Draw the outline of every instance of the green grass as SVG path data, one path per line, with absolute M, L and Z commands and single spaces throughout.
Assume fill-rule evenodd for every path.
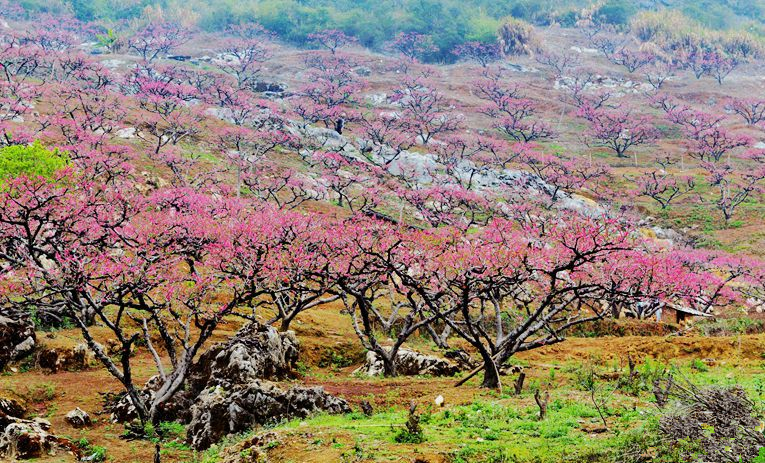
M 427 410 L 420 416 L 425 440 L 422 445 L 441 447 L 451 455 L 454 462 L 510 461 L 550 463 L 564 461 L 579 461 L 586 456 L 587 461 L 612 461 L 613 449 L 617 447 L 620 440 L 619 434 L 613 434 L 600 438 L 595 438 L 580 429 L 583 423 L 595 425 L 599 419 L 595 408 L 581 401 L 557 400 L 550 403 L 547 420 L 538 421 L 536 407 L 517 408 L 502 402 L 477 402 L 470 405 L 454 407 L 446 410 Z M 283 430 L 324 429 L 356 435 L 371 447 L 376 448 L 382 462 L 386 456 L 395 456 L 397 444 L 395 438 L 400 427 L 407 419 L 407 412 L 403 410 L 387 410 L 370 417 L 355 413 L 337 416 L 321 415 L 305 420 L 291 421 L 277 428 Z M 637 414 L 631 412 L 626 420 L 618 420 L 616 426 L 626 432 Z M 622 412 L 614 412 L 614 416 L 619 416 Z
M 635 385 L 623 385 L 626 368 L 613 361 L 566 362 L 554 373 L 530 378 L 525 391 L 519 397 L 506 393 L 485 394 L 468 405 L 448 405 L 444 409 L 422 404 L 418 409 L 423 435 L 423 443 L 397 442 L 408 416 L 408 410 L 401 405 L 385 406 L 397 392 L 396 388 L 385 389 L 385 379 L 379 385 L 388 394 L 375 396 L 377 413 L 370 417 L 358 412 L 342 415 L 318 415 L 305 419 L 288 421 L 272 428 L 279 434 L 282 443 L 318 449 L 334 448 L 342 451 L 342 461 L 398 461 L 423 449 L 445 455 L 454 463 L 548 463 L 571 462 L 608 463 L 637 463 L 647 451 L 661 456 L 660 462 L 677 463 L 672 455 L 666 455 L 658 442 L 656 428 L 660 414 L 651 392 L 651 380 L 670 370 L 678 381 L 689 379 L 700 385 L 741 385 L 759 405 L 765 393 L 765 381 L 761 378 L 765 364 L 747 364 L 745 368 L 733 362 L 710 365 L 698 358 L 669 364 L 649 359 L 637 365 L 638 379 Z M 582 382 L 590 371 L 594 375 L 593 386 L 605 400 L 603 410 L 609 429 L 604 429 L 599 414 Z M 549 389 L 551 397 L 546 418 L 540 422 L 533 396 L 535 388 Z M 218 449 L 212 449 L 201 462 L 217 463 Z M 621 372 L 621 379 L 603 379 L 615 372 Z M 282 449 L 281 445 L 273 450 L 278 456 Z M 304 443 L 295 444 L 295 439 L 305 439 Z

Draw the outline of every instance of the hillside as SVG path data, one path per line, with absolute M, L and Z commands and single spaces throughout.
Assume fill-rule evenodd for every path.
M 765 285 L 765 44 L 760 34 L 763 5 L 749 2 L 506 2 L 220 2 L 28 2 L 0 4 L 0 368 L 0 457 L 9 461 L 216 462 L 663 462 L 739 461 L 761 463 L 765 457 L 762 416 Z

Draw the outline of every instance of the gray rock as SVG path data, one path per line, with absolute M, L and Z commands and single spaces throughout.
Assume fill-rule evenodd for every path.
M 335 151 L 354 158 L 362 159 L 363 157 L 359 151 L 350 140 L 332 129 L 311 126 L 303 127 L 297 124 L 290 127 L 290 132 L 308 142 L 308 144 L 329 151 Z
M 351 411 L 346 401 L 328 394 L 320 387 L 296 387 L 284 390 L 266 379 L 279 380 L 293 376 L 299 348 L 293 332 L 280 333 L 272 327 L 253 323 L 244 327 L 228 341 L 214 346 L 204 353 L 194 365 L 187 389 L 179 400 L 189 404 L 190 414 L 188 432 L 188 440 L 195 449 L 205 449 L 226 435 L 247 430 L 255 426 L 295 417 L 304 417 L 316 412 L 343 413 Z
M 268 93 L 277 94 L 284 93 L 287 89 L 286 84 L 273 82 L 259 81 L 253 84 L 252 90 L 259 93 Z
M 93 356 L 86 343 L 81 343 L 72 348 L 61 348 L 41 349 L 36 356 L 36 363 L 38 367 L 52 372 L 65 371 L 77 371 L 87 369 Z
M 360 66 L 353 70 L 358 76 L 367 77 L 371 75 L 373 71 L 369 68 L 365 66 Z
M 10 362 L 22 359 L 32 353 L 36 345 L 35 326 L 29 315 L 25 313 L 11 312 L 6 312 L 0 316 L 0 370 L 4 369 L 6 365 Z
M 161 411 L 163 421 L 174 421 L 187 422 L 192 419 L 191 406 L 205 390 L 217 387 L 229 390 L 265 379 L 280 380 L 293 377 L 298 356 L 299 344 L 293 332 L 279 333 L 274 327 L 253 323 L 245 326 L 226 342 L 216 344 L 202 354 L 192 367 L 187 381 L 186 388 L 175 395 L 172 400 L 165 403 Z M 137 418 L 136 409 L 129 397 L 125 396 L 111 408 L 111 420 L 117 422 L 128 422 Z M 148 381 L 141 392 L 146 401 L 152 400 L 154 393 L 160 386 L 159 377 L 155 376 Z
M 365 99 L 370 102 L 373 106 L 377 107 L 382 106 L 386 104 L 388 100 L 388 95 L 383 92 L 381 93 L 374 93 L 366 95 Z
M 123 128 L 116 131 L 115 134 L 118 138 L 127 139 L 132 139 L 136 137 L 137 135 L 137 129 L 133 127 L 126 127 L 128 128 Z
M 502 66 L 506 69 L 514 72 L 527 73 L 532 73 L 540 71 L 536 68 L 513 63 L 507 63 Z
M 204 110 L 204 113 L 209 116 L 217 119 L 225 121 L 229 123 L 234 123 L 231 110 L 227 108 L 211 107 Z
M 293 331 L 280 333 L 274 327 L 251 322 L 242 328 L 227 342 L 216 344 L 199 357 L 192 369 L 189 382 L 191 391 L 197 391 L 214 386 L 230 387 L 237 384 L 242 384 L 261 379 L 279 380 L 293 377 L 299 350 L 299 344 Z
M 88 413 L 78 407 L 66 414 L 65 419 L 72 427 L 77 428 L 83 428 L 92 425 L 92 420 Z
M 0 415 L 4 414 L 12 417 L 21 418 L 25 416 L 27 409 L 25 401 L 16 394 L 9 391 L 2 391 L 0 394 Z
M 54 455 L 62 450 L 76 451 L 75 446 L 66 439 L 58 437 L 49 433 L 51 423 L 43 419 L 28 420 L 9 416 L 0 412 L 0 457 L 8 459 L 2 461 L 12 461 L 39 458 L 49 455 Z
M 105 60 L 101 61 L 101 64 L 105 67 L 111 69 L 117 69 L 125 66 L 127 63 L 126 61 L 118 59 L 107 59 L 109 60 Z
M 667 240 L 674 244 L 679 243 L 685 243 L 686 239 L 678 232 L 672 229 L 668 228 L 664 228 L 656 226 L 651 227 L 651 229 L 656 235 L 657 238 Z
M 420 353 L 412 350 L 402 348 L 397 352 L 396 363 L 397 374 L 408 376 L 423 375 L 440 376 L 452 376 L 460 370 L 458 366 L 445 359 Z M 384 372 L 383 362 L 376 353 L 369 351 L 367 355 L 365 363 L 362 367 L 354 371 L 354 374 L 363 374 L 369 376 L 382 376 Z
M 227 435 L 245 431 L 257 425 L 262 425 L 292 418 L 303 418 L 320 411 L 331 413 L 349 413 L 351 409 L 346 401 L 328 394 L 320 387 L 296 387 L 285 390 L 268 381 L 254 381 L 247 384 L 237 386 L 230 390 L 218 386 L 204 390 L 197 398 L 192 408 L 192 418 L 187 430 L 187 440 L 194 449 L 203 450 Z
M 127 394 L 115 404 L 110 407 L 111 413 L 110 417 L 111 421 L 119 423 L 127 423 L 138 418 L 138 414 L 132 400 Z M 147 385 L 140 393 L 147 402 L 153 398 L 154 391 L 150 390 Z

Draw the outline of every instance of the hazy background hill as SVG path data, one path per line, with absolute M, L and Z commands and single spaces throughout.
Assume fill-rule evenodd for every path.
M 499 27 L 507 17 L 519 18 L 542 27 L 556 23 L 568 28 L 584 18 L 599 23 L 622 27 L 627 25 L 632 17 L 642 11 L 659 10 L 665 8 L 679 11 L 705 28 L 721 30 L 744 29 L 764 37 L 765 0 L 612 0 L 597 2 L 582 0 L 513 0 L 498 2 L 491 0 L 222 0 L 214 2 L 202 0 L 23 0 L 18 3 L 29 12 L 71 13 L 82 20 L 132 21 L 146 13 L 163 16 L 210 31 L 220 30 L 231 24 L 247 21 L 257 21 L 282 39 L 297 44 L 303 43 L 308 34 L 330 28 L 339 29 L 358 38 L 362 45 L 378 49 L 400 32 L 416 32 L 431 35 L 438 50 L 429 59 L 435 62 L 451 62 L 456 58 L 450 53 L 456 44 L 468 41 L 494 42 Z

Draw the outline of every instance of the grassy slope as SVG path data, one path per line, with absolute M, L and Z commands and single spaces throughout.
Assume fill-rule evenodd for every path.
M 518 362 L 527 366 L 529 375 L 527 391 L 518 398 L 478 389 L 475 380 L 460 389 L 452 387 L 453 380 L 427 378 L 361 379 L 349 377 L 353 367 L 340 366 L 351 361 L 357 363 L 362 355 L 345 316 L 336 307 L 308 313 L 294 325 L 304 347 L 301 368 L 306 374 L 304 383 L 325 385 L 326 389 L 347 398 L 356 407 L 361 400 L 371 400 L 380 414 L 368 419 L 356 414 L 345 417 L 319 417 L 276 427 L 278 438 L 268 451 L 270 461 L 393 461 L 419 458 L 435 462 L 454 455 L 455 461 L 478 462 L 480 457 L 500 452 L 525 458 L 537 456 L 551 462 L 591 453 L 605 457 L 626 431 L 644 426 L 655 412 L 645 389 L 637 397 L 617 391 L 609 402 L 609 432 L 600 432 L 599 418 L 580 384 L 585 366 L 591 365 L 606 378 L 615 378 L 614 370 L 624 367 L 626 352 L 666 363 L 674 362 L 700 382 L 741 383 L 756 395 L 762 390 L 755 376 L 763 373 L 762 354 L 765 349 L 765 336 L 721 337 L 639 337 L 591 339 L 575 338 L 558 345 L 518 355 Z M 87 371 L 49 374 L 34 370 L 0 376 L 0 389 L 10 389 L 30 398 L 33 413 L 51 418 L 55 432 L 108 448 L 109 462 L 151 462 L 152 444 L 145 442 L 130 442 L 120 439 L 121 426 L 110 424 L 106 415 L 96 416 L 96 427 L 75 431 L 64 422 L 63 416 L 77 405 L 94 414 L 101 408 L 101 392 L 120 390 L 119 384 L 98 367 Z M 662 225 L 691 226 L 690 233 L 721 247 L 761 253 L 764 248 L 763 206 L 754 200 L 741 216 L 742 223 L 732 228 L 722 227 L 709 203 L 688 198 L 663 215 L 646 200 L 634 201 Z M 587 155 L 589 151 L 578 138 L 582 123 L 569 115 L 570 109 L 562 105 L 544 74 L 512 74 L 514 79 L 531 87 L 530 96 L 544 101 L 542 117 L 560 122 L 557 145 L 565 147 L 566 155 Z M 678 80 L 668 84 L 668 91 L 699 104 L 710 99 L 718 101 L 725 95 L 748 95 L 762 90 L 757 67 L 751 66 L 733 75 L 723 88 L 710 81 Z M 467 65 L 440 68 L 439 84 L 468 113 L 481 103 L 472 95 L 468 84 L 476 71 Z M 426 442 L 419 445 L 395 443 L 391 425 L 400 426 L 405 420 L 405 407 L 414 399 L 429 416 L 424 422 Z M 653 149 L 664 149 L 679 153 L 682 147 L 671 141 L 655 147 L 639 149 L 639 168 L 601 152 L 594 154 L 615 168 L 614 187 L 629 188 L 628 176 L 640 171 Z M 300 77 L 304 53 L 285 48 L 279 50 L 268 72 L 294 86 Z M 543 33 L 551 47 L 587 46 L 581 36 L 570 30 L 552 29 Z M 544 423 L 536 422 L 532 388 L 549 387 L 552 397 L 550 416 Z M 167 462 L 216 460 L 215 451 L 196 457 L 179 442 L 165 445 Z M 368 93 L 386 91 L 395 84 L 396 75 L 374 72 Z M 77 332 L 65 331 L 41 338 L 46 344 L 71 346 L 78 342 Z M 148 378 L 152 372 L 151 358 L 143 351 L 137 352 L 139 378 Z M 383 68 L 380 56 L 357 51 L 359 58 L 375 70 Z M 618 74 L 623 73 L 598 57 L 586 57 L 587 64 Z M 433 398 L 442 393 L 446 398 L 445 410 L 432 409 Z M 216 335 L 221 340 L 234 331 L 238 325 L 232 322 Z M 471 116 L 469 122 L 472 127 L 486 126 L 487 120 Z M 711 359 L 707 372 L 698 372 L 702 359 Z M 425 340 L 414 342 L 417 349 L 427 350 L 431 347 Z M 520 58 L 517 62 L 538 67 L 530 58 Z M 71 461 L 71 457 L 61 456 L 43 461 Z M 646 375 L 659 364 L 648 363 Z
M 561 344 L 518 355 L 514 363 L 524 366 L 528 375 L 524 393 L 518 397 L 508 395 L 514 376 L 504 378 L 505 394 L 480 389 L 476 379 L 459 388 L 453 387 L 455 378 L 411 378 L 371 379 L 352 377 L 354 366 L 345 366 L 348 359 L 358 362 L 360 351 L 345 335 L 350 328 L 348 320 L 332 308 L 311 313 L 296 327 L 303 346 L 301 369 L 306 376 L 294 384 L 323 385 L 328 392 L 345 397 L 356 411 L 361 400 L 370 400 L 378 414 L 369 419 L 358 413 L 342 417 L 322 416 L 275 426 L 276 438 L 266 448 L 270 462 L 342 461 L 413 461 L 417 456 L 428 462 L 450 461 L 479 462 L 493 454 L 516 455 L 520 461 L 582 461 L 583 455 L 599 455 L 594 461 L 608 461 L 610 449 L 624 438 L 624 432 L 646 425 L 657 412 L 649 394 L 650 380 L 661 369 L 674 365 L 698 383 L 742 384 L 757 398 L 763 386 L 757 375 L 765 373 L 762 355 L 765 350 L 765 335 L 708 338 L 699 336 L 674 337 L 573 338 Z M 124 463 L 152 461 L 152 443 L 119 439 L 123 427 L 108 422 L 108 415 L 96 415 L 95 427 L 76 431 L 62 420 L 66 412 L 78 406 L 93 414 L 101 409 L 101 392 L 120 392 L 119 384 L 98 367 L 86 371 L 49 374 L 34 370 L 0 376 L 0 390 L 12 390 L 30 398 L 33 413 L 51 419 L 55 432 L 76 439 L 86 438 L 91 444 L 106 447 L 109 461 Z M 426 441 L 421 444 L 401 444 L 393 440 L 406 419 L 406 408 L 414 399 L 422 412 Z M 220 461 L 221 446 L 196 456 L 184 446 L 181 437 L 164 442 L 165 462 Z M 626 352 L 646 361 L 638 367 L 643 379 L 634 386 L 637 396 L 624 391 L 610 392 L 619 376 L 626 374 Z M 593 372 L 599 400 L 607 400 L 609 432 L 605 432 L 586 388 Z M 538 423 L 532 391 L 537 387 L 551 391 L 549 418 Z M 150 357 L 141 351 L 136 356 L 138 377 L 148 378 L 153 370 Z M 77 344 L 76 332 L 60 331 L 49 341 L 61 346 Z M 221 341 L 239 325 L 232 321 L 216 337 Z M 415 339 L 415 348 L 426 351 L 433 348 L 426 339 Z M 438 394 L 446 398 L 445 409 L 438 409 L 432 402 Z M 59 462 L 72 461 L 71 457 L 62 455 L 41 461 Z

